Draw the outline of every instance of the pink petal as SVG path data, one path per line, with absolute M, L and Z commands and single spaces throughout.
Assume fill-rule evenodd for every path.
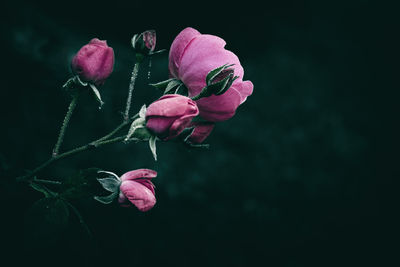
M 141 211 L 147 211 L 151 209 L 155 205 L 156 201 L 156 199 L 154 193 L 145 186 L 140 183 L 133 181 L 126 181 L 121 184 L 120 189 L 127 199 Z
M 112 48 L 106 45 L 106 41 L 102 41 L 97 39 L 93 39 L 89 44 L 82 47 L 74 57 L 71 63 L 72 67 L 74 73 L 79 75 L 84 81 L 89 81 L 99 85 L 103 84 L 106 79 L 111 73 L 113 71 L 114 59 L 114 53 Z
M 179 70 L 179 77 L 189 89 L 189 96 L 191 97 L 198 94 L 206 84 L 205 81 L 206 75 L 212 70 L 225 64 L 235 64 L 230 68 L 234 69 L 234 75 L 242 78 L 244 73 L 243 69 L 237 56 L 230 51 L 224 49 L 225 41 L 218 37 L 210 35 L 202 35 L 195 38 L 187 48 L 181 60 L 181 64 Z
M 105 40 L 101 40 L 97 38 L 93 38 L 89 43 L 90 44 L 92 44 L 100 46 L 107 47 L 107 41 Z
M 174 138 L 180 134 L 190 123 L 192 119 L 198 115 L 199 115 L 199 110 L 196 104 L 193 100 L 189 99 L 188 100 L 188 104 L 185 113 L 185 115 L 175 120 L 173 124 L 171 126 L 169 130 L 169 136 L 164 140 L 168 140 Z
M 239 92 L 241 96 L 241 104 L 246 101 L 247 97 L 251 95 L 253 91 L 253 87 L 254 87 L 252 82 L 250 81 L 242 81 L 242 82 L 238 84 L 237 89 Z
M 199 108 L 201 117 L 208 121 L 214 122 L 223 121 L 233 117 L 237 108 L 240 104 L 242 99 L 240 93 L 236 89 L 234 85 L 228 90 L 228 91 L 221 95 L 217 96 L 214 95 L 209 97 L 203 98 L 197 101 L 197 104 Z
M 188 140 L 193 143 L 198 144 L 202 143 L 210 134 L 212 131 L 215 125 L 214 123 L 204 122 L 200 122 L 196 123 L 191 123 L 190 127 L 191 126 L 195 126 L 194 130 L 190 136 Z
M 155 188 L 154 190 L 155 186 L 154 185 L 149 179 L 145 178 L 139 179 L 141 178 L 137 179 L 134 181 L 140 183 L 146 187 L 150 190 L 151 190 L 154 195 L 155 193 Z
M 118 199 L 118 202 L 121 204 L 119 205 L 123 207 L 127 207 L 131 206 L 131 204 L 128 199 L 127 199 L 123 193 L 123 192 L 120 191 Z
M 175 117 L 180 116 L 185 114 L 187 105 L 192 100 L 184 96 L 175 94 L 168 94 L 163 96 L 148 106 L 146 113 L 146 118 L 153 116 L 162 117 Z
M 171 45 L 169 53 L 169 70 L 172 75 L 176 77 L 177 77 L 181 59 L 182 56 L 186 47 L 190 42 L 192 39 L 201 34 L 196 30 L 192 28 L 188 27 L 187 27 L 178 34 Z
M 146 127 L 152 131 L 157 134 L 161 134 L 168 130 L 177 117 L 164 117 L 155 116 L 148 118 L 146 125 Z
M 136 170 L 130 171 L 122 175 L 120 179 L 122 180 L 120 181 L 131 181 L 136 179 L 145 178 L 151 179 L 156 177 L 157 176 L 157 172 L 153 170 L 149 169 L 138 169 Z

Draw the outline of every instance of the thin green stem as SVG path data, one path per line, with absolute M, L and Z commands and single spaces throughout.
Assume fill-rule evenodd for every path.
M 93 143 L 95 143 L 103 141 L 109 139 L 111 137 L 127 125 L 132 121 L 136 119 L 139 115 L 138 113 L 133 116 L 133 117 L 126 121 L 125 120 L 112 131 L 108 134 L 97 140 L 92 142 Z
M 116 143 L 117 142 L 125 140 L 125 136 L 120 136 L 109 140 L 105 140 L 100 142 L 96 141 L 71 150 L 63 153 L 51 158 L 38 167 L 36 168 L 27 175 L 19 177 L 17 177 L 17 181 L 30 181 L 30 178 L 37 173 L 46 167 L 55 162 L 63 158 L 65 158 L 84 151 L 102 146 L 108 144 Z
M 132 96 L 135 84 L 136 79 L 138 75 L 139 68 L 141 61 L 137 56 L 136 62 L 133 69 L 129 86 L 129 88 L 126 106 L 124 116 L 124 121 L 128 121 L 129 117 L 129 113 L 131 105 Z
M 47 184 L 52 185 L 59 185 L 62 183 L 59 181 L 49 180 L 39 179 L 35 178 L 33 181 L 37 183 Z
M 75 108 L 78 100 L 78 94 L 77 94 L 75 95 L 74 95 L 70 103 L 68 110 L 66 114 L 62 125 L 59 134 L 58 139 L 53 150 L 52 157 L 53 155 L 53 158 L 57 157 L 59 150 L 64 138 L 65 132 L 69 123 L 70 119 Z

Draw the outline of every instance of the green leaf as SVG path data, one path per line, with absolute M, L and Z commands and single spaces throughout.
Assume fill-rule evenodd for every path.
M 171 81 L 176 80 L 178 79 L 172 78 L 158 83 L 152 84 L 148 84 L 150 85 L 157 88 L 157 89 L 164 90 L 165 90 L 165 89 Z
M 156 142 L 157 138 L 154 134 L 151 138 L 150 136 L 149 143 L 150 149 L 152 153 L 155 160 L 156 162 L 157 160 L 156 146 Z
M 90 83 L 89 82 L 90 87 L 92 90 L 94 94 L 96 99 L 99 103 L 100 104 L 99 108 L 100 110 L 103 105 L 105 103 L 102 101 L 100 93 L 94 84 Z
M 61 186 L 61 197 L 69 199 L 86 198 L 90 198 L 97 193 L 103 192 L 103 189 L 97 180 L 99 176 L 98 172 L 101 170 L 97 168 L 90 168 L 82 170 L 77 172 L 73 175 L 66 177 Z
M 25 216 L 25 226 L 26 234 L 28 237 L 28 242 L 32 242 L 33 245 L 41 247 L 44 246 L 48 246 L 54 244 L 68 225 L 69 209 L 62 199 L 50 197 L 52 198 L 44 198 L 35 202 Z

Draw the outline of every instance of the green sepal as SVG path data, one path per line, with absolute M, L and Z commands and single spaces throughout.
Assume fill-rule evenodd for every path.
M 101 185 L 102 185 L 104 189 L 110 192 L 115 192 L 119 190 L 119 186 L 120 186 L 121 182 L 120 180 L 115 178 L 116 177 L 107 177 L 105 178 L 97 178 L 97 179 Z
M 145 116 L 147 109 L 145 103 L 141 108 L 139 112 L 139 117 L 141 118 L 145 118 Z
M 157 138 L 154 134 L 151 138 L 150 136 L 149 142 L 149 146 L 155 161 L 157 161 L 156 145 L 156 142 Z
M 235 64 L 225 64 L 217 68 L 212 70 L 207 74 L 206 79 L 206 84 L 209 85 L 213 79 L 217 76 L 224 70 L 234 65 Z
M 148 85 L 150 85 L 157 88 L 157 89 L 164 90 L 165 90 L 165 89 L 171 81 L 176 80 L 178 79 L 172 78 L 158 83 L 150 84 Z
M 179 134 L 178 138 L 182 140 L 183 142 L 187 142 L 188 138 L 191 136 L 195 129 L 195 127 L 189 127 L 191 128 L 186 128 Z
M 175 79 L 170 82 L 169 83 L 165 89 L 164 94 L 167 94 L 173 91 L 175 91 L 179 89 L 179 88 L 182 84 L 183 83 L 179 80 Z
M 209 92 L 208 93 L 209 95 L 213 94 L 216 95 L 220 95 L 224 93 L 229 89 L 233 82 L 235 80 L 239 77 L 237 76 L 233 77 L 233 73 L 230 74 L 222 80 L 213 84 L 211 84 L 206 87 Z
M 133 121 L 131 125 L 127 135 L 124 140 L 124 141 L 128 141 L 135 132 L 136 130 L 140 128 L 144 128 L 146 123 L 145 118 L 140 117 Z
M 105 103 L 102 101 L 100 93 L 94 84 L 90 83 L 89 84 L 89 85 L 92 90 L 92 92 L 93 92 L 96 99 L 99 103 L 100 104 L 99 108 L 100 110 L 103 105 Z
M 103 204 L 108 204 L 112 203 L 113 200 L 116 199 L 119 193 L 118 191 L 117 191 L 107 196 L 94 196 L 93 198 L 97 201 L 98 201 Z
M 157 51 L 151 52 L 149 52 L 149 55 L 153 55 L 162 53 L 168 50 L 166 49 L 162 49 Z

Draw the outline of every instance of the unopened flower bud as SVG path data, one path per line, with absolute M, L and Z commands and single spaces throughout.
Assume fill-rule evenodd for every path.
M 102 85 L 112 72 L 114 64 L 114 52 L 112 48 L 108 46 L 106 41 L 104 41 L 94 38 L 86 45 L 81 48 L 72 60 L 71 65 L 72 71 L 76 76 L 77 74 L 82 81 L 92 83 L 96 85 Z
M 157 172 L 149 169 L 138 169 L 126 173 L 121 176 L 120 192 L 118 200 L 121 206 L 128 207 L 133 205 L 137 207 L 140 211 L 147 211 L 151 209 L 155 205 L 156 201 L 154 186 L 151 180 L 157 176 Z
M 135 34 L 132 39 L 132 44 L 133 48 L 137 51 L 135 52 L 144 56 L 153 54 L 156 44 L 156 31 L 154 30 L 149 30 L 139 34 Z
M 161 97 L 161 98 L 149 105 L 146 112 L 146 127 L 162 139 L 167 140 L 171 139 L 177 136 L 190 124 L 191 120 L 199 114 L 199 111 L 195 102 L 189 98 L 178 94 L 168 94 Z

